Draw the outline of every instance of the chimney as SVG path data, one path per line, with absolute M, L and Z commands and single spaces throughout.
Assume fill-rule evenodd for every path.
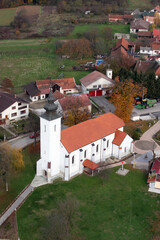
M 106 69 L 106 76 L 111 79 L 112 79 L 112 69 Z

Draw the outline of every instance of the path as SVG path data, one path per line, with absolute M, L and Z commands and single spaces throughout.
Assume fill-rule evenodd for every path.
M 0 226 L 4 223 L 11 214 L 18 208 L 19 208 L 26 198 L 33 192 L 34 188 L 30 185 L 28 185 L 17 197 L 8 207 L 1 215 L 0 218 Z
M 160 130 L 160 121 L 159 121 L 150 128 L 141 136 L 140 140 L 136 141 L 134 144 L 133 148 L 133 152 L 140 154 L 143 154 L 149 151 L 154 149 L 156 151 L 160 151 L 160 147 L 152 138 L 154 134 Z M 148 144 L 148 149 L 142 146 L 145 144 L 145 141 L 147 146 Z
M 94 97 L 90 97 L 91 100 L 97 104 L 100 108 L 101 109 L 105 111 L 106 113 L 109 112 L 114 112 L 115 110 L 115 108 L 113 104 L 108 101 L 105 97 L 101 96 L 98 96 Z

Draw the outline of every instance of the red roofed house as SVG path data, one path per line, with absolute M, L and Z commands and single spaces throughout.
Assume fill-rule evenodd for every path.
M 121 39 L 117 41 L 116 45 L 113 49 L 112 47 L 111 54 L 111 58 L 115 58 L 116 59 L 120 58 L 124 57 L 123 58 L 129 57 L 131 58 L 127 60 L 130 61 L 134 63 L 135 59 L 134 61 L 133 55 L 135 51 L 135 44 L 126 40 L 125 38 L 121 38 Z
M 151 192 L 160 193 L 160 158 L 159 158 L 155 160 L 152 165 L 151 168 L 147 182 L 149 185 L 149 192 Z
M 135 19 L 131 22 L 130 27 L 130 33 L 135 33 L 135 34 L 139 32 L 140 31 L 144 31 L 142 32 L 147 31 L 149 30 L 149 22 L 146 21 L 142 19 Z
M 26 93 L 29 97 L 31 101 L 36 101 L 45 99 L 48 95 L 50 91 L 50 88 L 52 88 L 53 94 L 57 89 L 60 93 L 65 94 L 79 93 L 78 92 L 75 82 L 75 79 L 73 78 L 66 78 L 64 79 L 53 79 L 37 80 L 36 82 L 32 82 L 26 85 L 25 86 L 24 88 Z
M 28 117 L 29 111 L 29 103 L 23 100 L 15 95 L 10 94 L 5 92 L 0 92 L 0 124 L 6 123 L 13 120 L 18 120 L 22 118 Z
M 62 117 L 64 113 L 68 110 L 73 109 L 71 108 L 75 107 L 83 111 L 83 110 L 87 109 L 89 113 L 90 112 L 91 114 L 91 103 L 87 95 L 85 94 L 80 94 L 78 95 L 66 96 L 57 100 L 58 101 L 55 101 L 56 106 L 57 104 L 57 113 L 61 115 Z
M 133 21 L 133 16 L 129 14 L 122 14 L 124 15 L 116 14 L 109 14 L 108 17 L 109 22 L 122 22 L 129 23 L 132 19 Z
M 95 71 L 89 74 L 81 79 L 80 79 L 82 90 L 83 93 L 88 95 L 89 96 L 99 96 L 106 95 L 111 87 L 115 84 L 114 80 L 112 80 L 112 70 L 107 69 L 107 75 L 104 75 L 104 74 L 100 72 L 95 70 Z
M 160 29 L 154 29 L 153 32 L 153 37 L 155 37 L 160 36 Z
M 48 101 L 44 107 L 46 111 L 40 118 L 40 132 L 41 140 L 40 138 L 41 150 L 40 159 L 37 163 L 36 175 L 46 177 L 49 182 L 53 179 L 61 176 L 64 180 L 68 180 L 74 176 L 83 172 L 85 166 L 93 168 L 98 165 L 92 164 L 103 161 L 107 158 L 112 156 L 120 159 L 125 156 L 132 152 L 132 138 L 123 132 L 124 125 L 124 121 L 112 113 L 108 113 L 94 119 L 91 119 L 81 123 L 68 128 L 61 131 L 61 117 L 57 114 L 53 96 L 50 92 L 48 99 Z M 89 160 L 86 163 L 85 160 Z

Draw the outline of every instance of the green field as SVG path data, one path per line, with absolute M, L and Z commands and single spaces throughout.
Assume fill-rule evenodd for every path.
M 137 0 L 129 0 L 129 6 L 126 8 L 129 10 L 136 10 L 134 9 L 138 8 L 143 11 L 144 10 L 150 10 L 154 7 L 150 0 L 145 0 L 141 1 Z
M 154 239 L 155 233 L 152 228 L 154 224 L 158 225 L 160 218 L 158 217 L 160 196 L 155 194 L 148 193 L 148 188 L 146 182 L 147 174 L 141 171 L 132 169 L 129 165 L 130 172 L 125 177 L 116 174 L 115 172 L 117 168 L 112 169 L 112 172 L 108 180 L 106 180 L 103 187 L 99 177 L 91 177 L 83 174 L 75 178 L 68 182 L 56 182 L 52 184 L 37 188 L 19 210 L 17 215 L 18 221 L 19 236 L 23 240 L 28 240 L 32 239 L 37 240 L 41 239 L 41 234 L 40 230 L 51 210 L 56 209 L 59 201 L 64 200 L 69 193 L 74 198 L 78 199 L 80 203 L 80 218 L 78 222 L 78 229 L 79 235 L 85 237 L 86 240 L 136 240 L 149 240 Z M 160 230 L 157 226 L 156 234 L 160 235 Z
M 9 9 L 0 9 L 0 26 L 6 26 L 10 25 L 11 21 L 13 21 L 14 17 L 15 17 L 17 8 L 9 8 L 11 9 L 7 8 Z
M 78 85 L 80 79 L 90 72 L 84 71 L 73 71 L 72 67 L 79 64 L 83 61 L 67 59 L 62 59 L 57 55 L 55 53 L 55 48 L 54 43 L 57 38 L 52 38 L 48 41 L 45 39 L 40 39 L 8 40 L 4 40 L 0 41 L 0 82 L 6 77 L 12 80 L 15 87 L 15 92 L 17 93 L 22 91 L 24 85 L 32 81 L 41 80 L 46 78 L 49 76 L 53 78 L 58 78 L 60 75 L 65 78 L 70 77 L 74 77 Z M 94 25 L 77 25 L 72 33 L 67 38 L 76 38 L 76 33 L 83 33 L 87 31 L 91 30 L 96 26 L 101 30 L 106 26 L 111 26 L 114 32 L 123 32 L 128 33 L 129 29 L 129 25 L 115 24 L 106 25 L 102 24 Z M 94 61 L 93 57 L 92 59 L 85 59 L 84 62 L 90 61 Z M 60 69 L 60 65 L 65 65 L 64 70 Z
M 113 33 L 129 33 L 129 25 L 121 24 L 116 24 L 112 23 L 110 24 L 82 24 L 76 25 L 73 31 L 69 36 L 69 38 L 75 38 L 77 37 L 77 33 L 80 34 L 84 34 L 82 33 L 88 32 L 96 28 L 100 29 L 98 30 L 103 30 L 103 28 L 108 27 L 112 28 Z
M 75 77 L 76 82 L 79 83 L 79 79 L 88 74 L 88 72 L 84 71 L 73 71 L 71 66 L 79 65 L 79 60 L 62 59 L 54 53 L 54 39 L 47 43 L 46 43 L 45 39 L 32 39 L 30 40 L 12 40 L 0 41 L 0 81 L 6 77 L 10 78 L 12 80 L 15 87 L 15 91 L 18 92 L 22 91 L 22 87 L 26 84 L 32 81 L 41 80 L 46 78 L 49 76 L 53 78 L 58 78 L 62 73 L 64 78 L 71 77 Z M 61 65 L 65 65 L 65 67 L 62 71 L 60 68 Z

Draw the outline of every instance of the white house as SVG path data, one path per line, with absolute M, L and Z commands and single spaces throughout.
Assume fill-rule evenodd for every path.
M 47 178 L 49 182 L 53 179 L 58 177 L 62 177 L 66 181 L 78 174 L 82 173 L 85 166 L 85 162 L 86 158 L 90 163 L 97 163 L 103 161 L 107 158 L 112 156 L 120 159 L 125 156 L 132 152 L 133 145 L 132 142 L 132 138 L 123 132 L 124 122 L 118 117 L 112 113 L 108 113 L 94 119 L 91 119 L 61 131 L 61 118 L 56 112 L 56 106 L 54 102 L 53 94 L 49 93 L 48 101 L 45 106 L 46 111 L 40 118 L 40 142 L 41 148 L 40 159 L 37 163 L 37 170 L 36 172 L 38 176 L 43 176 Z
M 100 96 L 108 94 L 109 89 L 115 84 L 114 80 L 112 80 L 112 71 L 111 69 L 107 69 L 106 74 L 105 76 L 103 73 L 102 73 L 95 70 L 95 71 L 89 74 L 81 79 L 80 79 L 82 90 L 83 93 L 88 95 L 89 96 Z
M 25 101 L 21 99 L 15 95 L 10 94 L 5 92 L 0 92 L 0 123 L 5 123 L 3 122 L 14 120 L 18 120 L 22 118 L 27 117 L 29 113 L 29 104 Z
M 52 79 L 48 78 L 50 79 L 40 80 L 35 81 L 37 82 L 32 82 L 26 85 L 25 84 L 24 90 L 25 88 L 25 92 L 29 97 L 32 102 L 34 102 L 39 100 L 43 100 L 47 98 L 50 91 L 50 89 L 51 87 L 53 92 L 54 92 L 58 90 L 60 93 L 65 94 L 69 94 L 78 93 L 78 91 L 77 87 L 75 83 L 75 79 L 73 78 L 56 79 Z

